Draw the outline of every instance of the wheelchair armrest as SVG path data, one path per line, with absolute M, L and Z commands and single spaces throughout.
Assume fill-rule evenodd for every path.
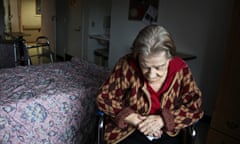
M 99 110 L 97 110 L 98 124 L 98 129 L 97 140 L 97 144 L 103 144 L 104 142 L 104 112 L 103 112 Z
M 189 135 L 190 133 L 191 137 L 196 137 L 197 135 L 197 124 L 194 124 L 188 128 L 191 129 L 189 131 Z
M 198 123 L 196 123 L 192 125 L 183 129 L 182 131 L 183 141 L 184 144 L 194 144 L 196 140 L 197 134 L 198 136 L 198 131 L 197 127 Z

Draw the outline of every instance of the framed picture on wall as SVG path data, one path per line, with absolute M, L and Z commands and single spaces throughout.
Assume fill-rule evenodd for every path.
M 41 0 L 36 0 L 36 15 L 41 15 Z
M 159 1 L 157 0 L 129 0 L 129 6 L 128 19 L 131 20 L 142 21 L 152 23 L 157 22 L 158 10 L 158 5 Z

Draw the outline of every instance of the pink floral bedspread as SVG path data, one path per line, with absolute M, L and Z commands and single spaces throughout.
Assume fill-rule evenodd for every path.
M 24 67 L 18 67 L 10 69 L 0 69 L 0 144 L 87 144 L 94 143 L 96 138 L 96 110 L 95 99 L 98 89 L 108 74 L 107 70 L 99 66 L 75 59 L 71 59 L 73 61 L 50 64 L 45 64 L 36 66 Z

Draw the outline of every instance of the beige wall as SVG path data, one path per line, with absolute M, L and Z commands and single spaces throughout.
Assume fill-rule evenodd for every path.
M 22 25 L 33 25 L 40 26 L 41 24 L 41 15 L 36 15 L 35 8 L 36 8 L 35 1 L 36 0 L 22 0 L 22 10 L 21 8 L 22 14 Z
M 29 42 L 33 42 L 35 41 L 37 37 L 41 35 L 41 15 L 36 15 L 36 7 L 35 0 L 22 0 L 21 15 L 22 18 L 20 19 L 22 20 L 21 23 L 22 23 L 21 26 L 22 31 L 27 34 L 30 34 L 30 36 L 25 36 L 24 38 Z

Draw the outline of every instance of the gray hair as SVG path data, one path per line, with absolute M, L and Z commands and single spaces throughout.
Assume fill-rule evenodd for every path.
M 147 55 L 145 56 L 158 52 L 166 52 L 168 58 L 170 58 L 175 55 L 176 49 L 174 42 L 170 34 L 164 27 L 157 25 L 149 25 L 142 29 L 138 34 L 133 43 L 133 53 L 135 57 L 139 56 L 140 55 Z

